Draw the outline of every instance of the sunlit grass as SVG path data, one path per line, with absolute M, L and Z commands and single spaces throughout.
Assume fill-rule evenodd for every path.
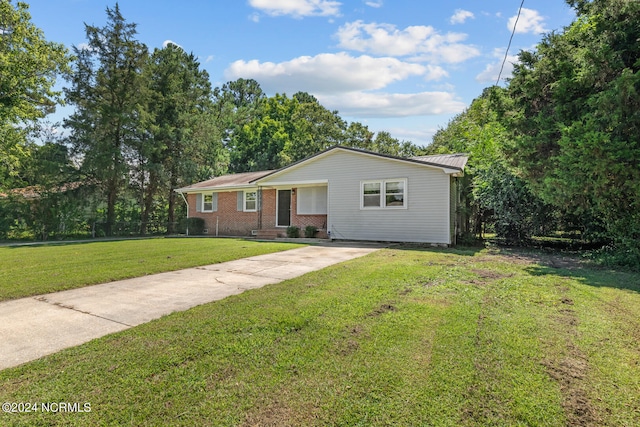
M 306 275 L 172 315 L 0 373 L 0 401 L 66 401 L 91 403 L 91 413 L 62 413 L 0 414 L 0 425 L 385 425 L 494 426 L 640 425 L 640 325 L 636 314 L 640 311 L 640 274 L 599 271 L 565 262 L 562 267 L 550 268 L 543 258 L 535 262 L 516 253 L 494 253 L 484 250 L 387 249 Z
M 292 243 L 258 242 L 239 239 L 171 238 L 150 239 L 39 245 L 0 247 L 0 300 L 29 296 L 105 282 L 191 267 L 216 263 L 299 247 Z

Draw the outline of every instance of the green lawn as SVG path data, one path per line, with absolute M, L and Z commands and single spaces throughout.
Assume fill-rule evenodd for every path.
M 74 243 L 61 243 L 27 246 L 10 246 L 0 247 L 0 301 L 51 292 L 122 279 L 191 267 L 216 263 L 294 248 L 299 246 L 291 243 L 259 242 L 236 239 L 180 238 L 156 238 L 152 239 Z
M 640 274 L 590 269 L 571 260 L 545 255 L 537 258 L 513 252 L 400 248 L 385 250 L 294 279 L 214 302 L 82 345 L 0 373 L 0 402 L 55 402 L 90 403 L 91 412 L 0 414 L 0 425 L 198 425 L 307 425 L 564 426 L 569 425 L 640 426 Z

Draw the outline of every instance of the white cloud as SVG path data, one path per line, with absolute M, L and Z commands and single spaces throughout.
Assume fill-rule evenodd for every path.
M 260 10 L 269 15 L 274 16 L 290 15 L 296 18 L 301 18 L 307 16 L 339 16 L 341 3 L 336 1 L 328 0 L 249 0 L 250 6 Z
M 492 56 L 498 60 L 486 65 L 485 69 L 481 73 L 476 76 L 475 80 L 480 83 L 490 83 L 495 84 L 499 75 L 501 80 L 503 80 L 511 77 L 514 68 L 513 64 L 518 62 L 518 55 L 508 55 L 501 75 L 500 75 L 500 71 L 505 54 L 504 49 L 495 49 Z
M 515 32 L 518 33 L 528 33 L 539 34 L 548 32 L 544 25 L 544 18 L 540 15 L 538 11 L 526 8 L 522 8 L 519 20 L 516 15 L 509 18 L 507 28 L 512 31 L 517 18 L 518 20 L 517 26 Z
M 432 142 L 433 136 L 437 132 L 438 128 L 416 129 L 412 129 L 396 127 L 386 129 L 393 137 L 398 139 L 402 141 L 410 141 L 415 144 L 425 146 Z
M 317 95 L 318 100 L 327 108 L 339 110 L 340 115 L 355 117 L 398 117 L 421 116 L 459 113 L 465 109 L 467 104 L 455 99 L 453 94 L 445 92 L 425 92 L 408 94 L 400 93 L 382 93 L 348 92 L 335 95 Z
M 268 93 L 280 92 L 293 93 L 300 91 L 316 93 L 334 94 L 349 91 L 374 90 L 382 88 L 392 83 L 406 79 L 412 76 L 429 75 L 437 76 L 443 73 L 436 68 L 430 69 L 419 64 L 410 63 L 387 57 L 377 58 L 365 55 L 354 57 L 342 52 L 335 54 L 321 54 L 314 56 L 304 56 L 280 63 L 238 60 L 232 63 L 224 72 L 226 80 L 234 80 L 240 78 L 251 78 L 259 81 L 262 88 Z
M 449 73 L 441 67 L 432 65 L 427 65 L 426 67 L 425 80 L 430 81 L 436 81 L 449 76 Z
M 226 80 L 235 80 L 239 78 L 256 79 L 266 93 L 286 93 L 290 95 L 301 90 L 315 95 L 326 108 L 338 110 L 341 115 L 356 117 L 404 117 L 457 113 L 465 109 L 465 104 L 455 98 L 453 94 L 443 91 L 412 93 L 384 93 L 374 92 L 411 77 L 421 76 L 426 80 L 437 80 L 447 76 L 447 72 L 439 66 L 426 66 L 419 64 L 401 61 L 395 58 L 385 57 L 377 58 L 365 55 L 354 57 L 344 52 L 334 54 L 320 54 L 312 57 L 304 56 L 280 63 L 238 60 L 232 63 L 225 71 L 224 75 Z
M 215 59 L 214 55 L 210 55 L 205 59 L 205 63 L 208 63 L 214 60 Z
M 365 4 L 370 7 L 377 8 L 379 8 L 383 6 L 383 0 L 377 0 L 373 1 L 366 1 Z
M 82 51 L 85 50 L 91 51 L 94 50 L 88 43 L 81 43 L 77 45 L 78 50 Z
M 373 23 L 367 24 L 359 20 L 341 26 L 336 34 L 339 41 L 339 46 L 346 49 L 371 53 L 379 55 L 400 56 L 416 55 L 415 59 L 435 62 L 458 63 L 480 54 L 479 50 L 472 46 L 460 43 L 467 38 L 467 34 L 455 33 L 439 34 L 432 26 L 411 26 L 399 31 L 394 25 Z
M 461 9 L 457 9 L 454 14 L 450 19 L 450 23 L 453 24 L 462 24 L 468 19 L 474 19 L 475 17 L 473 13 L 472 12 Z
M 165 40 L 162 44 L 163 48 L 165 48 L 170 44 L 174 45 L 175 46 L 179 47 L 179 48 L 184 50 L 184 48 L 180 45 L 169 39 L 167 40 Z

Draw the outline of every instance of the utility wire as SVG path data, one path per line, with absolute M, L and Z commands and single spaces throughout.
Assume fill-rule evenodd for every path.
M 505 54 L 500 70 L 496 83 L 496 87 L 498 85 L 507 59 L 509 50 L 512 43 L 513 38 L 521 12 L 522 8 L 523 8 L 524 0 L 522 0 L 518 12 L 512 31 L 507 48 Z

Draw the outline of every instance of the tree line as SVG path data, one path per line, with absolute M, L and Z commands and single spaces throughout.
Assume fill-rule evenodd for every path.
M 562 30 L 548 33 L 534 49 L 520 52 L 513 75 L 505 87 L 489 87 L 470 106 L 436 134 L 428 152 L 464 151 L 471 154 L 466 179 L 466 208 L 469 219 L 466 230 L 477 235 L 488 223 L 498 235 L 517 243 L 529 242 L 533 235 L 543 235 L 556 231 L 577 235 L 585 242 L 604 247 L 597 253 L 604 260 L 638 268 L 640 261 L 640 2 L 623 0 L 567 0 L 578 16 L 573 23 Z
M 85 25 L 86 43 L 70 52 L 62 45 L 46 41 L 41 31 L 31 23 L 27 4 L 1 0 L 2 14 L 0 41 L 2 49 L 2 137 L 0 173 L 0 190 L 4 201 L 0 206 L 0 238 L 31 236 L 38 238 L 63 237 L 91 230 L 92 234 L 175 232 L 179 217 L 184 216 L 184 205 L 173 190 L 188 184 L 223 174 L 279 168 L 337 144 L 401 156 L 418 154 L 420 149 L 412 143 L 395 139 L 387 132 L 375 133 L 359 122 L 346 123 L 337 112 L 324 108 L 315 97 L 307 93 L 266 95 L 255 80 L 238 79 L 212 89 L 209 76 L 194 56 L 173 43 L 151 51 L 137 39 L 136 24 L 127 22 L 117 5 L 106 9 L 106 23 L 103 27 Z M 64 120 L 64 136 L 54 134 L 38 121 L 63 101 L 74 107 L 74 112 Z M 57 75 L 63 75 L 67 83 L 61 93 L 53 90 Z

